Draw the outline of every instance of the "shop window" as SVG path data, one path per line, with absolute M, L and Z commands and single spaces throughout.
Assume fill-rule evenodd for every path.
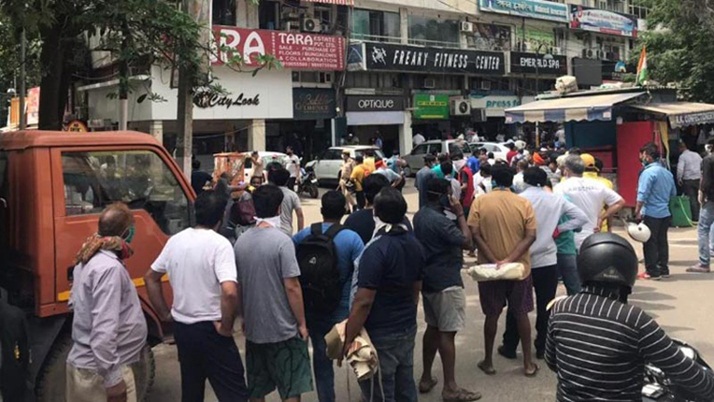
M 380 11 L 359 9 L 355 9 L 353 13 L 353 21 L 352 38 L 364 40 L 386 42 L 400 42 L 401 35 L 400 26 L 400 18 L 399 13 Z
M 189 226 L 189 204 L 188 199 L 173 173 L 158 155 L 150 151 L 117 151 L 94 152 L 63 152 L 61 156 L 64 182 L 66 215 L 98 214 L 106 207 L 115 202 L 125 202 L 132 210 L 145 209 L 166 235 L 173 235 Z
M 408 29 L 409 33 L 409 43 L 420 45 L 444 45 L 458 47 L 460 43 L 459 21 L 453 20 L 439 20 L 426 17 L 410 15 L 408 19 L 409 23 Z
M 280 3 L 272 1 L 259 1 L 259 28 L 262 29 L 275 30 L 280 29 Z
M 237 26 L 236 13 L 236 0 L 213 0 L 212 7 L 212 22 L 214 25 Z

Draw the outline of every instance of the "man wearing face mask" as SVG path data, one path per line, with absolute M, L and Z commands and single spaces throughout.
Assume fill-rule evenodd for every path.
M 669 208 L 669 198 L 676 196 L 676 189 L 672 173 L 659 162 L 660 154 L 658 148 L 654 143 L 647 143 L 640 150 L 640 159 L 644 167 L 639 177 L 637 193 L 637 202 L 635 210 L 636 220 L 642 220 L 647 225 L 651 232 L 650 239 L 644 244 L 645 272 L 638 276 L 642 279 L 651 279 L 658 280 L 662 277 L 669 277 L 669 269 L 668 230 L 672 218 Z
M 461 153 L 451 155 L 454 164 L 455 176 L 457 175 L 460 186 L 460 196 L 459 200 L 463 208 L 465 215 L 468 216 L 470 206 L 474 198 L 475 191 L 473 178 L 474 176 L 473 172 L 467 164 L 467 161 Z
M 66 400 L 84 402 L 103 400 L 110 402 L 137 401 L 134 376 L 129 365 L 139 361 L 141 351 L 145 345 L 147 334 L 146 323 L 134 284 L 125 268 L 123 261 L 131 256 L 133 252 L 129 246 L 134 234 L 134 224 L 131 212 L 125 204 L 113 204 L 106 208 L 99 217 L 98 232 L 87 239 L 76 257 L 76 265 L 73 272 L 73 285 L 69 303 L 74 312 L 72 327 L 73 345 L 67 360 Z

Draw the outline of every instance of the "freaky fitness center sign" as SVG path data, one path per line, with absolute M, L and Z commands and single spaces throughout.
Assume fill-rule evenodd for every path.
M 503 52 L 491 52 L 454 49 L 434 48 L 376 43 L 366 43 L 364 56 L 367 70 L 380 70 L 426 72 L 449 73 L 501 74 L 505 72 Z
M 249 67 L 257 67 L 259 63 L 257 57 L 263 55 L 273 55 L 286 69 L 301 70 L 338 71 L 344 70 L 344 38 L 339 36 L 252 29 L 220 26 L 213 26 L 215 51 L 211 58 L 212 65 L 222 65 L 234 59 L 236 55 L 240 56 L 243 64 Z

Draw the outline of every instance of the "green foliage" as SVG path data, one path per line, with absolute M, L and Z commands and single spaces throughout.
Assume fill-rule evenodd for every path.
M 649 76 L 662 84 L 675 83 L 680 87 L 682 95 L 691 100 L 714 103 L 714 64 L 712 60 L 714 52 L 714 1 L 710 0 L 640 0 L 639 4 L 646 6 L 650 10 L 647 21 L 648 31 L 642 33 L 638 41 L 638 46 L 632 54 L 635 62 L 639 56 L 641 47 L 647 45 Z

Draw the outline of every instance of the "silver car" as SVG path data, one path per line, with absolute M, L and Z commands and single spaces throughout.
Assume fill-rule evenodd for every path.
M 410 153 L 401 158 L 406 161 L 407 165 L 404 169 L 404 174 L 407 176 L 412 176 L 424 166 L 424 156 L 428 154 L 437 155 L 441 153 L 446 153 L 450 154 L 458 152 L 463 153 L 465 157 L 469 157 L 471 154 L 471 149 L 467 143 L 457 140 L 431 140 L 422 143 L 414 148 Z

